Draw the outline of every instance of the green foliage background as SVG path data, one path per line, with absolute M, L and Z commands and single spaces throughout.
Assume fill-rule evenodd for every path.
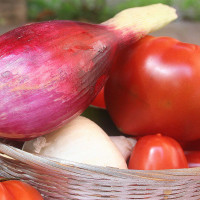
M 132 7 L 150 5 L 148 4 L 162 3 L 176 7 L 181 14 L 181 18 L 189 20 L 200 20 L 200 0 L 125 0 L 120 3 L 113 6 L 108 6 L 105 0 L 27 0 L 28 10 L 28 19 L 31 21 L 40 21 L 56 19 L 62 19 L 77 20 L 93 22 L 95 23 L 99 23 L 108 19 L 113 16 L 120 11 L 124 9 Z

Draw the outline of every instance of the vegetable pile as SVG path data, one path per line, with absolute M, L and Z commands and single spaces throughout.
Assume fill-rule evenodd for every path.
M 42 135 L 49 133 L 59 128 L 69 121 L 82 113 L 88 106 L 104 85 L 108 77 L 109 67 L 115 53 L 119 49 L 123 49 L 127 44 L 135 42 L 150 32 L 155 30 L 163 26 L 176 18 L 175 10 L 167 6 L 160 4 L 156 4 L 150 6 L 125 10 L 103 23 L 98 25 L 80 22 L 70 21 L 52 21 L 28 24 L 13 30 L 0 36 L 0 72 L 1 76 L 0 83 L 0 136 L 15 139 L 27 140 Z
M 200 166 L 199 151 L 194 152 L 190 147 L 196 145 L 198 151 L 200 136 L 200 93 L 198 87 L 200 83 L 200 68 L 199 64 L 200 48 L 196 45 L 183 43 L 175 39 L 167 37 L 154 37 L 147 34 L 173 21 L 177 17 L 174 9 L 161 4 L 157 4 L 145 7 L 133 8 L 123 11 L 107 21 L 98 25 L 80 22 L 68 21 L 54 21 L 34 23 L 20 27 L 0 36 L 0 130 L 0 137 L 24 142 L 22 150 L 39 155 L 97 166 L 112 167 L 123 169 L 153 170 L 186 168 Z M 90 106 L 98 110 L 103 109 L 111 119 L 120 135 L 111 136 L 91 117 L 85 118 L 83 111 Z M 99 122 L 105 120 L 100 117 Z

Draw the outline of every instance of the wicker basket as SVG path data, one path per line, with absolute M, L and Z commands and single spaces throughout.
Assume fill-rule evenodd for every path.
M 140 200 L 144 199 L 157 200 L 171 199 L 192 200 L 200 200 L 200 168 L 196 168 L 173 170 L 145 171 L 141 170 L 123 170 L 112 168 L 99 167 L 49 158 L 28 153 L 14 147 L 1 143 L 0 144 L 0 175 L 9 178 L 18 178 L 29 183 L 40 191 L 44 196 L 45 200 L 69 199 L 80 200 L 98 200 L 102 199 L 111 200 L 118 200 L 133 199 Z

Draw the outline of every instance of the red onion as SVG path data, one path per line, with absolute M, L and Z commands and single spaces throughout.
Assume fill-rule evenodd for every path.
M 70 21 L 52 21 L 29 24 L 15 29 L 1 36 L 0 37 L 0 136 L 3 137 L 23 140 L 27 140 L 53 131 L 60 127 L 68 121 L 83 112 L 102 88 L 108 76 L 109 65 L 117 48 L 136 41 L 151 31 L 157 29 L 176 18 L 175 9 L 159 4 L 146 7 L 129 9 L 120 13 L 113 18 L 99 25 Z

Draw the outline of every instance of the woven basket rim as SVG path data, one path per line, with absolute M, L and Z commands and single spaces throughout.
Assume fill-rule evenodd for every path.
M 19 160 L 19 161 L 27 163 L 29 165 L 36 165 L 36 159 L 37 161 L 37 165 L 40 166 L 44 164 L 45 163 L 47 163 L 62 170 L 66 170 L 66 167 L 77 168 L 87 171 L 90 171 L 96 173 L 101 173 L 105 174 L 106 173 L 107 175 L 112 174 L 113 176 L 113 172 L 117 174 L 135 174 L 168 174 L 172 175 L 177 176 L 177 174 L 182 173 L 186 175 L 189 174 L 200 173 L 200 167 L 189 168 L 175 169 L 152 170 L 140 170 L 124 169 L 120 169 L 112 167 L 104 167 L 76 162 L 60 159 L 44 156 L 37 154 L 30 153 L 9 145 L 7 144 L 0 143 L 0 155 L 8 158 L 11 159 Z
M 101 199 L 110 200 L 141 199 L 162 200 L 160 199 L 195 200 L 199 200 L 200 192 L 200 167 L 195 168 L 162 170 L 139 170 L 121 169 L 110 167 L 102 167 L 64 160 L 47 157 L 30 153 L 9 145 L 7 144 L 0 143 L 0 176 L 8 178 L 15 178 L 29 183 L 39 190 L 44 196 L 46 200 L 61 200 L 65 199 L 82 200 L 103 200 Z

